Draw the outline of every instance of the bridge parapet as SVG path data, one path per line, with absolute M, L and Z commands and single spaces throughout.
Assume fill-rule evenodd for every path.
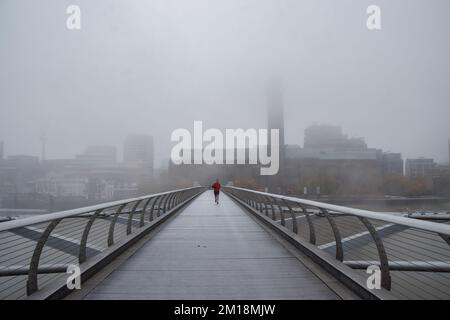
M 365 298 L 432 299 L 450 299 L 450 227 L 448 219 L 436 219 L 436 221 L 425 221 L 412 218 L 406 215 L 371 211 L 335 205 L 293 197 L 261 192 L 248 189 L 226 186 L 225 192 L 256 215 L 259 219 L 271 226 L 315 261 L 341 280 L 345 281 Z M 370 275 L 379 275 L 379 281 Z M 355 271 L 358 277 L 354 277 Z
M 204 191 L 205 187 L 192 187 L 134 198 L 105 203 L 87 207 L 47 214 L 6 222 L 0 224 L 0 299 L 18 299 L 38 294 L 39 287 L 47 287 L 53 284 L 59 278 L 66 279 L 68 275 L 60 275 L 67 271 L 69 265 L 78 265 L 82 271 L 92 270 L 81 275 L 83 280 L 90 276 L 94 267 L 92 260 L 96 260 L 98 263 L 108 261 L 122 252 L 177 210 Z

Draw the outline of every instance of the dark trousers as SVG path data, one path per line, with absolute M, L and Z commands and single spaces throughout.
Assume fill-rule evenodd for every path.
M 215 201 L 216 202 L 220 201 L 219 200 L 219 191 L 215 192 L 217 191 L 214 191 Z

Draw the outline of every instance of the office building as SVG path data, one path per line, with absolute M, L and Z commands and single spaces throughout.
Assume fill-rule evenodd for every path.
M 436 166 L 434 159 L 420 157 L 422 158 L 410 159 L 406 159 L 405 168 L 405 175 L 412 178 L 417 177 L 431 177 Z
M 404 164 L 401 153 L 387 153 L 387 152 L 382 154 L 383 172 L 384 176 L 401 175 L 402 177 L 403 173 Z
M 106 167 L 115 165 L 117 162 L 117 151 L 114 146 L 102 145 L 91 145 L 86 148 L 83 154 L 76 156 L 76 159 L 79 164 L 86 167 Z
M 137 165 L 149 168 L 153 168 L 154 154 L 154 150 L 153 137 L 149 135 L 139 134 L 141 135 L 131 135 L 127 137 L 124 143 L 123 154 L 123 159 L 126 164 Z

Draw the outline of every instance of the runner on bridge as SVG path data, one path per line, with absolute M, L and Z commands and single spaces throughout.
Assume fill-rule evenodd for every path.
M 217 204 L 219 204 L 219 194 L 221 186 L 218 179 L 217 178 L 212 186 L 213 190 L 214 190 L 215 202 Z

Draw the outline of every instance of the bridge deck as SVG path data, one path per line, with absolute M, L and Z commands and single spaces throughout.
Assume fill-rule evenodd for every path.
M 206 192 L 190 204 L 177 218 L 172 220 L 157 234 L 86 295 L 84 299 L 335 299 L 339 298 L 328 287 L 258 224 L 245 214 L 242 209 L 222 193 L 220 205 L 214 205 L 212 193 Z

